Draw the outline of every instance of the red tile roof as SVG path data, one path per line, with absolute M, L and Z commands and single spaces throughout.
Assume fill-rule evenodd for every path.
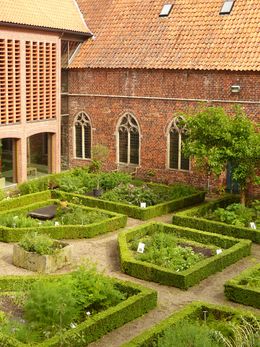
M 30 26 L 47 28 L 84 34 L 89 34 L 90 32 L 85 22 L 77 4 L 76 0 L 0 0 L 1 11 L 0 12 L 0 23 L 9 24 L 28 25 Z
M 174 69 L 187 69 L 247 70 L 260 71 L 260 0 L 237 0 L 230 15 L 218 15 L 225 0 L 77 0 L 85 18 L 96 39 L 86 41 L 70 67 L 77 68 L 141 68 Z M 165 3 L 175 3 L 169 17 L 159 17 L 162 8 Z

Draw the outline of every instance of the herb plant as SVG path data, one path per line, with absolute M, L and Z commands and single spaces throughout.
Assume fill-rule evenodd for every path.
M 54 254 L 57 250 L 61 248 L 61 245 L 60 247 L 56 244 L 54 240 L 49 237 L 48 235 L 42 234 L 38 234 L 35 232 L 28 232 L 30 233 L 26 233 L 20 241 L 19 244 L 22 248 L 29 252 L 33 252 L 37 253 L 41 255 L 49 255 Z
M 138 260 L 149 262 L 159 266 L 161 266 L 177 272 L 186 270 L 199 261 L 205 258 L 201 253 L 195 253 L 191 247 L 183 247 L 178 245 L 177 240 L 174 236 L 164 233 L 157 233 L 140 240 L 145 243 L 145 250 L 143 254 L 136 253 L 135 255 Z M 136 247 L 138 241 L 135 241 L 131 248 Z

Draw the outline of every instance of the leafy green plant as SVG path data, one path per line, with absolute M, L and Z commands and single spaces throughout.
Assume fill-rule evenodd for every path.
M 105 200 L 127 203 L 132 205 L 139 206 L 141 202 L 146 202 L 146 206 L 151 206 L 167 201 L 180 198 L 197 192 L 195 188 L 181 184 L 177 184 L 173 186 L 157 185 L 147 185 L 142 182 L 134 182 L 134 184 L 129 183 L 127 184 L 121 184 L 109 191 L 103 194 L 101 198 Z
M 237 226 L 248 227 L 250 222 L 252 221 L 254 217 L 254 213 L 253 209 L 251 209 L 240 204 L 236 203 L 230 205 L 225 208 L 218 208 L 206 216 L 209 219 L 223 222 L 229 224 Z
M 20 240 L 19 245 L 27 251 L 30 252 L 35 252 L 41 255 L 49 255 L 54 254 L 57 250 L 61 248 L 61 246 L 59 247 L 55 244 L 54 240 L 49 237 L 48 235 L 42 234 L 38 234 L 35 232 L 29 232 L 31 233 L 26 233 L 22 239 Z
M 113 282 L 109 278 L 105 277 L 101 274 L 97 273 L 95 267 L 90 267 L 88 270 L 85 266 L 81 266 L 71 275 L 74 295 L 81 313 L 86 314 L 86 310 L 92 314 L 96 312 L 107 308 L 115 305 L 126 298 L 126 295 L 116 288 Z
M 76 298 L 71 287 L 71 283 L 67 280 L 60 281 L 58 280 L 53 282 L 43 281 L 37 281 L 32 287 L 29 293 L 27 302 L 26 302 L 24 307 L 25 317 L 28 321 L 36 329 L 45 330 L 50 330 L 54 332 L 59 328 L 69 326 L 69 324 L 79 318 L 79 310 L 76 304 Z
M 57 221 L 62 225 L 85 225 L 103 221 L 109 218 L 110 218 L 110 216 L 103 212 L 99 211 L 85 211 L 82 209 L 78 207 L 74 208 L 62 208 L 58 210 L 58 214 L 55 218 L 54 222 Z
M 0 218 L 0 225 L 12 228 L 23 228 L 38 227 L 39 225 L 39 221 L 35 219 L 33 219 L 22 214 L 13 215 L 9 214 L 5 215 L 1 215 Z
M 0 190 L 0 201 L 1 201 L 6 197 L 5 193 L 1 188 Z
M 177 244 L 177 239 L 171 235 L 164 233 L 156 233 L 141 240 L 145 243 L 145 250 L 143 254 L 136 254 L 136 258 L 139 260 L 149 262 L 172 270 L 177 272 L 186 270 L 196 263 L 205 257 L 199 253 L 195 253 L 191 247 L 182 247 Z
M 239 322 L 231 322 L 233 321 L 227 323 L 228 327 L 232 330 L 232 336 L 226 336 L 219 330 L 215 330 L 212 335 L 216 341 L 223 344 L 224 347 L 260 347 L 260 325 L 256 318 L 252 314 L 251 321 L 249 321 L 240 316 Z
M 24 318 L 23 323 L 15 327 L 16 331 L 16 337 L 25 342 L 28 342 L 27 331 L 31 328 L 33 338 L 29 339 L 30 342 L 35 341 L 36 337 L 50 337 L 58 332 L 61 333 L 73 326 L 75 326 L 87 317 L 118 303 L 126 298 L 126 294 L 119 290 L 115 285 L 113 281 L 98 273 L 94 267 L 88 269 L 84 266 L 81 266 L 73 273 L 61 279 L 56 279 L 52 281 L 40 280 L 34 283 L 28 293 L 24 306 Z M 0 330 L 10 334 L 14 326 L 10 323 L 4 329 Z
M 255 288 L 259 288 L 260 290 L 260 269 L 257 270 L 250 274 L 251 275 L 247 277 L 242 279 L 239 283 L 240 285 L 244 285 L 248 287 Z
M 128 173 L 118 172 L 111 172 L 109 173 L 100 173 L 100 186 L 105 190 L 110 190 L 116 187 L 120 184 L 126 184 L 131 182 L 132 181 L 132 177 Z
M 182 347 L 224 347 L 224 344 L 217 342 L 212 335 L 212 330 L 205 324 L 201 325 L 195 322 L 182 322 L 166 330 L 163 336 L 159 337 L 158 341 L 155 346 L 158 347 L 171 347 L 175 346 Z

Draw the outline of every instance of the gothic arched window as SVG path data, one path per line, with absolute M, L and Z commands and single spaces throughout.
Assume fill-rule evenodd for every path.
M 127 113 L 122 117 L 117 130 L 118 136 L 118 155 L 119 163 L 139 165 L 139 146 L 140 142 L 139 135 L 139 127 L 137 122 L 131 114 Z
M 182 152 L 182 144 L 187 136 L 187 130 L 185 122 L 185 118 L 182 116 L 176 116 L 170 126 L 168 135 L 169 137 L 169 151 L 168 149 L 169 157 L 169 168 L 174 169 L 183 170 L 187 170 L 187 172 L 190 168 L 190 162 L 189 158 L 184 157 L 184 156 Z
M 81 112 L 76 115 L 74 122 L 75 145 L 75 154 L 76 158 L 87 159 L 91 158 L 91 124 L 90 120 L 88 116 L 85 112 Z

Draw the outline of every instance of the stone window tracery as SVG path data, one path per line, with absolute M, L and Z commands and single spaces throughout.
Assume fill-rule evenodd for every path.
M 139 128 L 138 124 L 133 115 L 127 112 L 122 118 L 118 127 L 118 141 L 119 163 L 138 165 L 139 163 L 139 149 L 140 143 Z
M 75 154 L 76 158 L 85 159 L 90 159 L 91 157 L 91 145 L 92 139 L 91 128 L 91 124 L 90 120 L 88 116 L 85 112 L 81 112 L 76 115 L 74 122 L 75 146 Z
M 169 156 L 169 168 L 172 169 L 184 170 L 188 171 L 190 168 L 190 162 L 189 158 L 184 157 L 182 149 L 182 144 L 187 136 L 187 130 L 185 118 L 182 116 L 178 116 L 173 119 L 173 120 L 170 127 L 168 137 L 169 135 L 169 152 L 168 150 Z

